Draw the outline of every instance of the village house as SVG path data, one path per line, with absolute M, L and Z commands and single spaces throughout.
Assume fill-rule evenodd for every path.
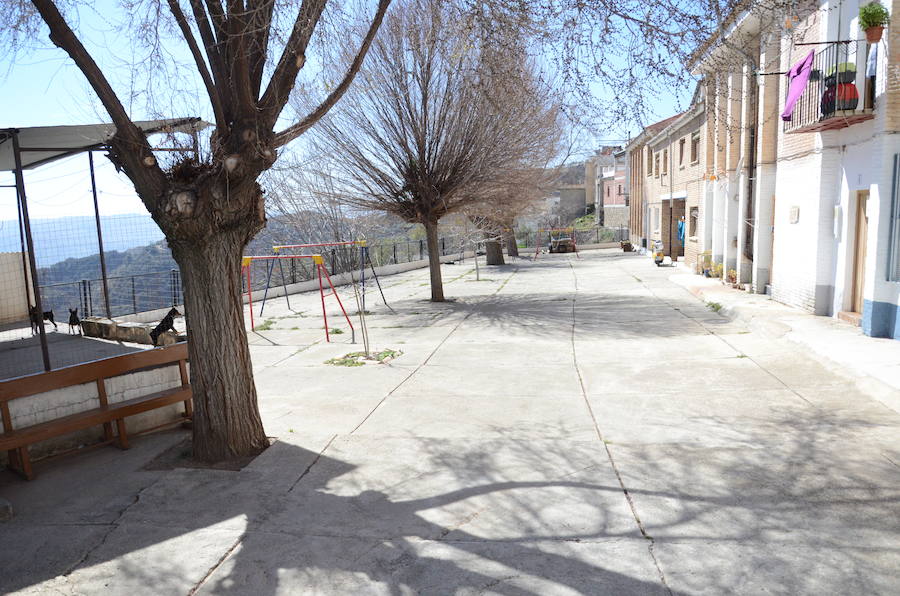
M 900 204 L 896 180 L 900 158 L 900 88 L 888 86 L 889 74 L 897 69 L 897 58 L 888 53 L 890 39 L 900 44 L 900 35 L 894 27 L 883 41 L 868 43 L 858 24 L 859 1 L 847 1 L 832 5 L 822 2 L 799 5 L 784 15 L 772 15 L 768 21 L 748 11 L 732 15 L 725 33 L 726 45 L 713 38 L 695 54 L 690 67 L 703 79 L 707 96 L 706 137 L 709 144 L 698 246 L 754 292 L 769 292 L 774 299 L 821 315 L 834 316 L 860 325 L 868 335 L 896 337 L 900 334 Z
M 676 115 L 647 126 L 634 138 L 625 147 L 628 184 L 629 208 L 629 237 L 633 246 L 641 248 L 648 248 L 648 240 L 650 236 L 648 207 L 651 187 L 648 181 L 652 178 L 653 164 L 653 153 L 646 143 L 680 115 Z

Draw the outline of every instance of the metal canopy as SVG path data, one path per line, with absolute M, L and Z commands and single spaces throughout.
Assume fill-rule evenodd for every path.
M 21 160 L 21 169 L 32 169 L 50 162 L 82 152 L 105 147 L 117 130 L 113 123 L 101 123 L 88 125 L 50 126 L 0 129 L 0 171 L 14 171 L 17 167 L 11 138 L 17 134 Z M 190 133 L 206 128 L 209 124 L 198 118 L 181 118 L 144 121 L 134 122 L 146 135 L 177 132 Z

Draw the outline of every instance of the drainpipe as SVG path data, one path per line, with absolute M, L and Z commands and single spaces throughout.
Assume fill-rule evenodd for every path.
M 759 94 L 759 80 L 756 68 L 752 65 L 754 76 L 754 83 L 751 87 L 750 94 L 751 108 L 750 112 L 749 143 L 747 190 L 747 201 L 744 224 L 745 228 L 745 245 L 742 249 L 743 255 L 752 261 L 755 255 L 753 243 L 755 221 L 755 191 L 757 176 L 757 144 L 759 108 L 758 104 Z

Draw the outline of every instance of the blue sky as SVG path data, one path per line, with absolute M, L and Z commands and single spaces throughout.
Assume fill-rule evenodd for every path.
M 8 61 L 0 63 L 0 73 L 5 73 L 0 94 L 0 127 L 19 127 L 93 123 L 109 119 L 79 71 L 61 50 L 51 47 L 38 50 L 12 64 Z M 90 183 L 86 155 L 77 155 L 25 173 L 31 217 L 36 218 L 60 217 L 90 213 L 91 207 Z M 95 161 L 101 214 L 146 213 L 128 178 L 114 171 L 113 165 L 100 154 L 95 154 Z M 82 14 L 80 30 L 88 32 L 95 50 L 99 45 L 108 55 L 110 47 L 121 42 L 109 34 L 109 27 L 96 12 Z M 654 110 L 660 119 L 675 113 L 679 100 L 683 105 L 693 89 L 662 93 Z M 0 220 L 16 219 L 16 201 L 13 189 L 0 189 Z M 635 135 L 640 129 L 635 123 L 618 129 L 592 131 L 595 141 Z M 179 44 L 169 44 L 168 50 L 179 54 L 184 51 Z M 611 92 L 603 101 L 623 101 L 622 97 Z M 0 184 L 12 183 L 11 174 L 0 174 Z M 98 61 L 108 60 L 112 64 L 116 59 L 97 54 Z M 115 52 L 130 53 L 130 48 L 118 47 Z M 596 96 L 599 86 L 590 85 Z M 588 143 L 585 152 L 591 154 L 590 146 L 594 143 Z M 134 118 L 146 118 L 145 114 L 135 114 Z M 119 62 L 115 67 L 122 68 L 124 62 Z

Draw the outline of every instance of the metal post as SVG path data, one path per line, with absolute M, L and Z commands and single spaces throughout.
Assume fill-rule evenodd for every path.
M 171 299 L 173 309 L 177 303 L 176 275 L 177 270 L 173 269 L 170 272 Z
M 83 279 L 79 284 L 80 302 L 81 312 L 83 317 L 89 316 L 88 308 L 87 291 L 87 281 Z
M 393 260 L 394 264 L 397 264 L 397 254 L 396 243 L 393 243 Z
M 365 275 L 366 255 L 367 247 L 363 246 L 360 246 L 360 269 L 361 291 L 361 308 L 364 313 L 365 311 Z
M 92 287 L 91 280 L 86 280 L 87 282 L 86 289 L 86 293 L 88 301 L 88 309 L 90 316 L 94 316 L 93 310 L 92 293 Z
M 446 254 L 445 245 L 445 238 L 442 237 L 441 240 L 441 256 L 443 256 Z
M 18 221 L 20 240 L 20 250 L 22 262 L 23 284 L 25 289 L 26 305 L 26 311 L 31 305 L 32 301 L 28 281 L 30 276 L 28 267 L 25 242 L 24 224 L 22 214 L 22 206 L 17 193 L 17 201 Z
M 104 251 L 99 210 L 98 199 L 94 168 L 93 151 L 88 151 L 90 175 L 96 226 L 103 291 L 106 315 L 108 319 L 112 318 L 111 313 L 106 265 Z
M 133 307 L 133 313 L 138 313 L 137 306 L 135 280 L 136 279 L 132 275 L 131 280 L 132 297 Z
M 424 258 L 424 246 L 423 240 L 419 239 L 419 260 L 425 259 Z
M 284 294 L 285 299 L 288 310 L 291 310 L 290 302 L 287 287 L 286 278 L 283 270 L 282 259 L 277 259 L 280 275 L 281 275 Z M 291 258 L 291 265 L 294 261 Z
M 335 249 L 331 249 L 331 271 L 336 274 L 336 253 Z
M 21 208 L 25 233 L 31 277 L 33 296 L 37 313 L 40 340 L 42 356 L 45 371 L 50 371 L 51 367 L 46 332 L 43 322 L 43 306 L 41 300 L 38 276 L 33 241 L 25 191 L 18 135 L 18 130 L 12 132 L 12 141 L 15 164 L 15 180 Z
M 275 259 L 271 259 L 267 265 L 266 280 L 266 284 L 263 297 L 261 304 L 260 311 L 260 317 L 262 317 L 264 309 L 266 304 L 268 291 L 270 284 L 271 280 L 271 276 L 273 272 Z

